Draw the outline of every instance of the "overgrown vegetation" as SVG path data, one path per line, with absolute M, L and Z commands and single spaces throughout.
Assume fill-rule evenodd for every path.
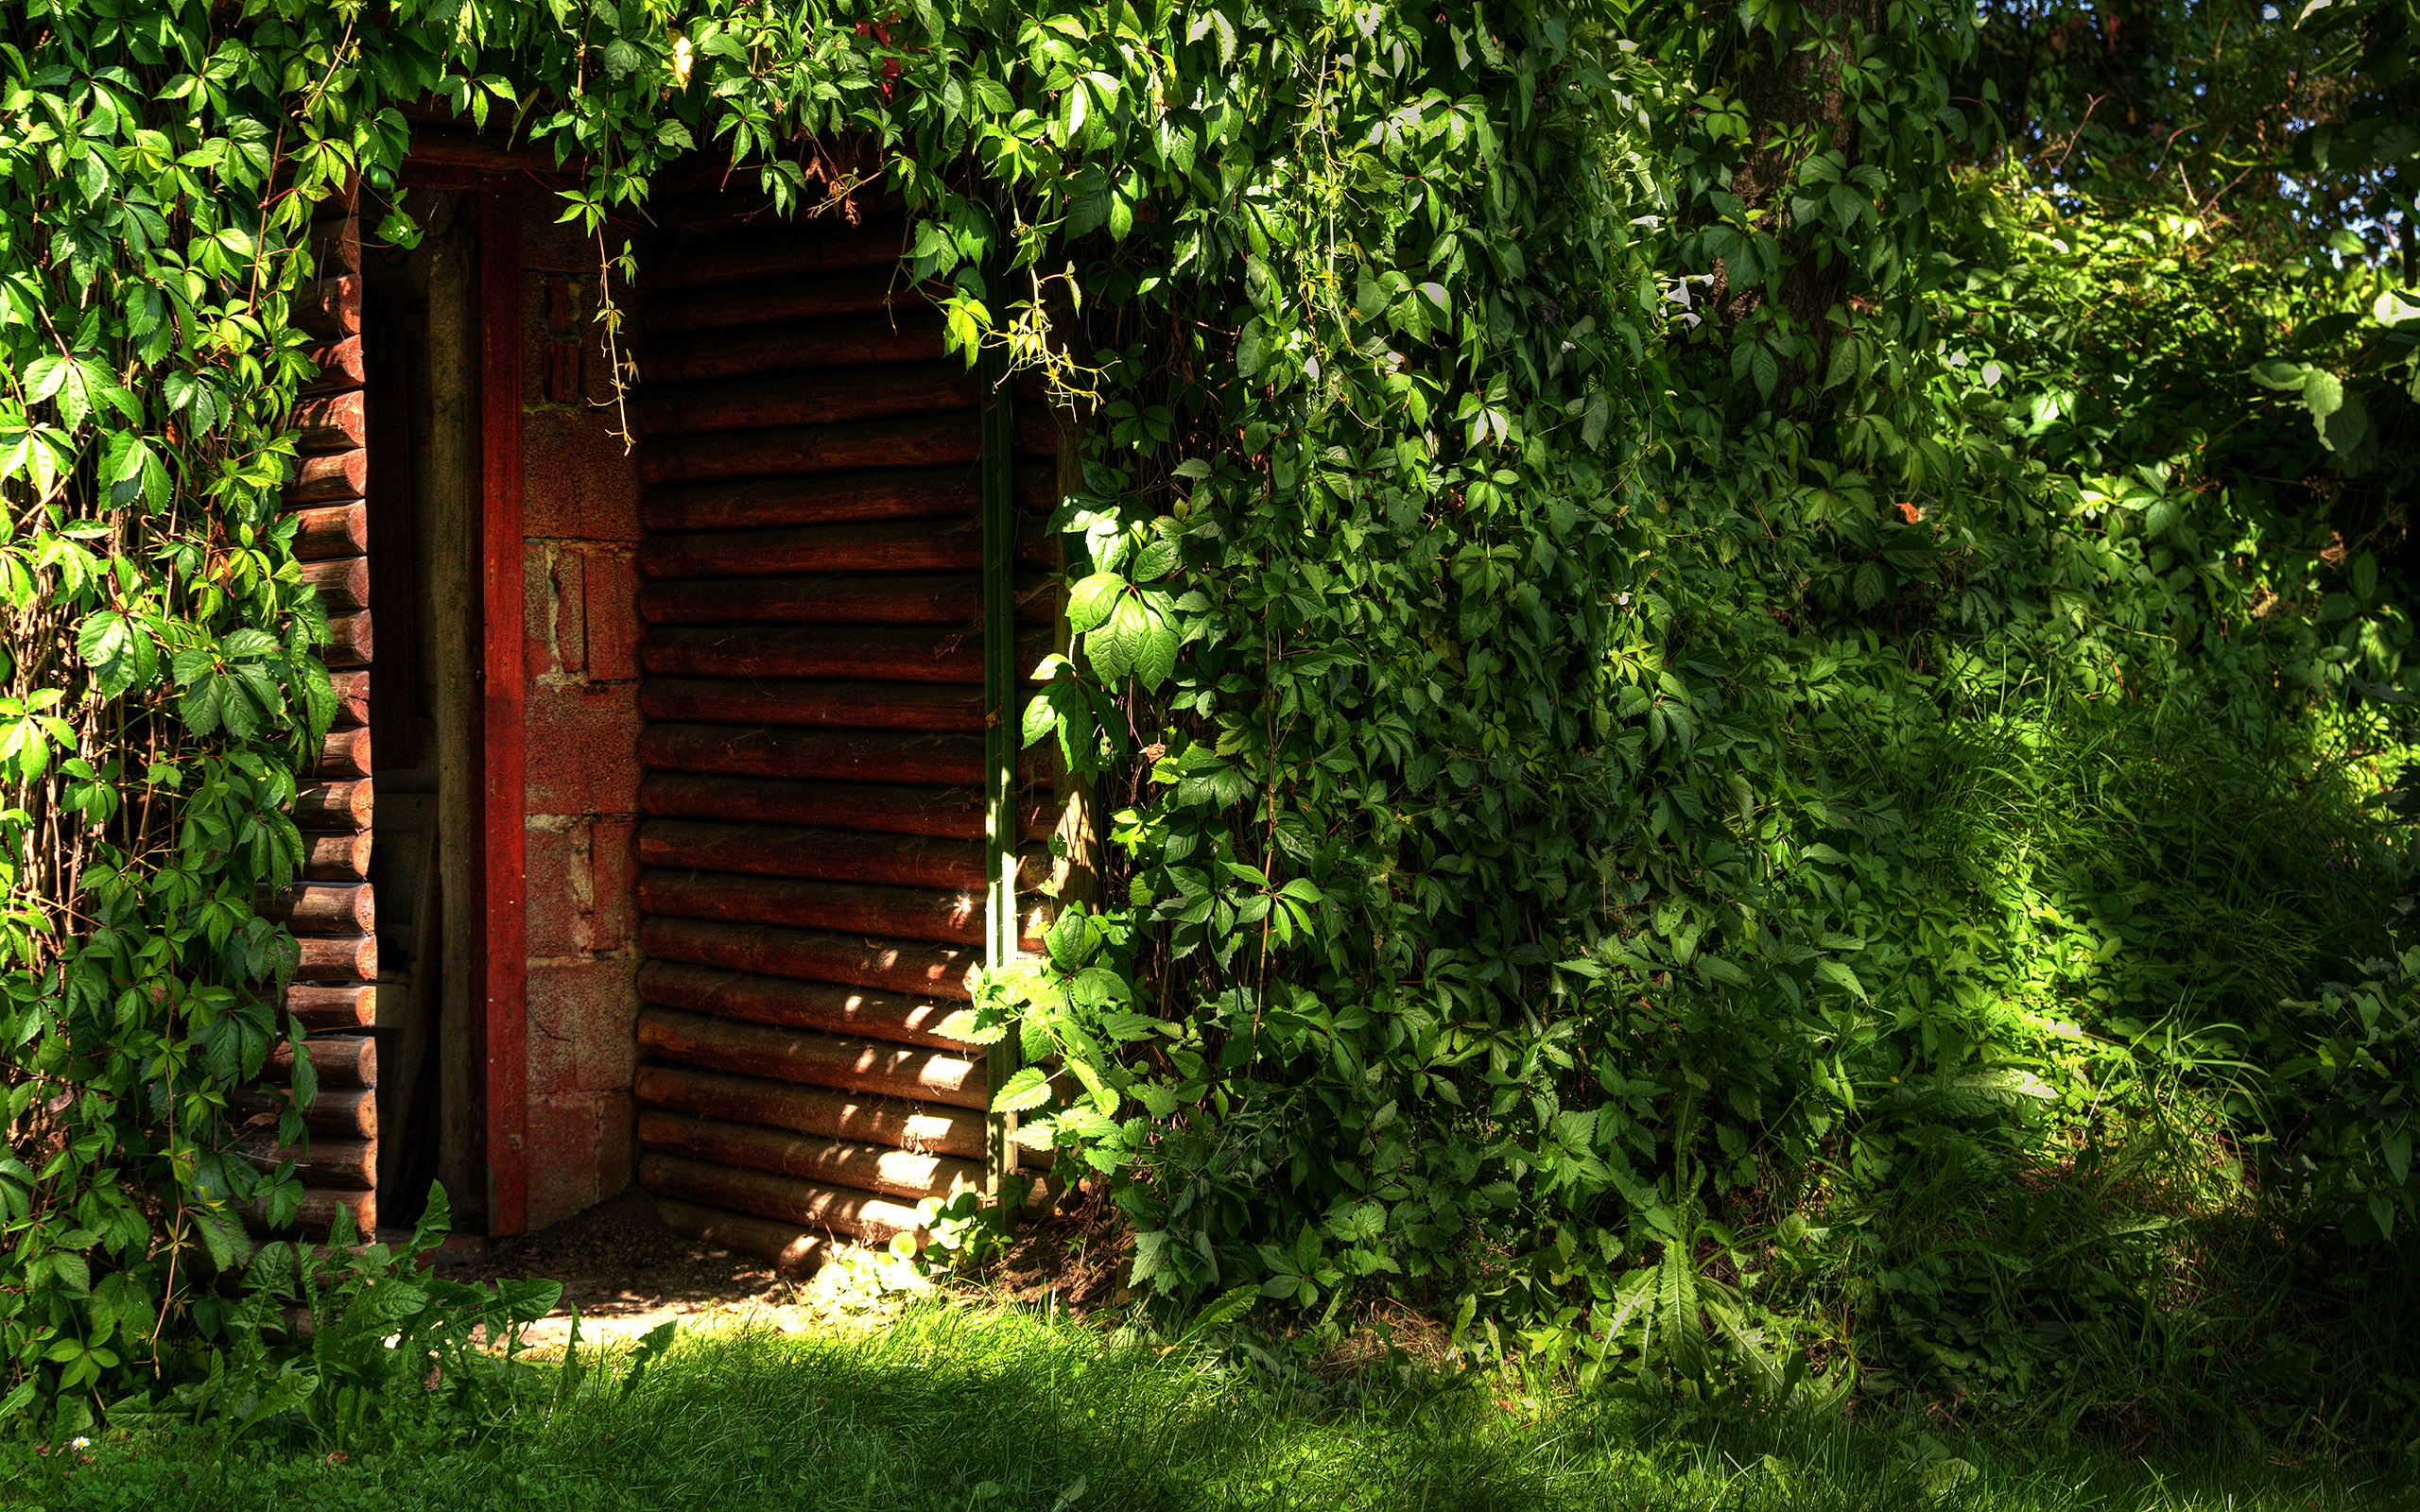
M 1398 1509 L 1823 1512 L 1886 1505 L 2001 1512 L 2334 1512 L 2407 1504 L 2399 1485 L 2375 1477 L 2277 1468 L 2221 1451 L 2137 1456 L 2077 1447 L 2051 1452 L 1916 1420 L 1854 1429 L 1833 1418 L 1737 1420 L 1663 1403 L 1572 1393 L 1565 1382 L 1509 1370 L 1458 1373 L 1368 1347 L 1357 1368 L 1314 1371 L 1272 1341 L 1222 1330 L 1183 1340 L 1135 1329 L 1115 1332 L 961 1302 L 930 1304 L 880 1326 L 799 1335 L 738 1332 L 685 1337 L 633 1383 L 627 1352 L 600 1354 L 594 1375 L 484 1435 L 423 1428 L 369 1452 L 337 1451 L 300 1425 L 225 1451 L 205 1435 L 141 1431 L 47 1454 L 0 1448 L 0 1505 L 32 1503 L 51 1512 L 110 1512 L 151 1506 L 270 1509 L 770 1508 L 845 1512 L 1150 1512 L 1154 1509 Z
M 0 460 L 9 508 L 12 900 L 4 1298 L 13 1411 L 69 1424 L 203 1333 L 244 1248 L 233 1209 L 294 1192 L 233 1156 L 226 1096 L 264 1066 L 287 946 L 251 905 L 297 862 L 289 776 L 327 715 L 318 619 L 274 509 L 302 341 L 287 323 L 310 204 L 352 172 L 380 199 L 409 138 L 394 103 L 435 96 L 585 164 L 566 215 L 643 215 L 648 173 L 692 148 L 726 152 L 786 202 L 813 205 L 812 137 L 870 135 L 917 217 L 908 271 L 945 282 L 956 336 L 1041 369 L 1096 422 L 1082 490 L 1064 506 L 1080 642 L 1026 722 L 1112 795 L 1113 886 L 1051 931 L 1048 960 L 989 978 L 969 1035 L 1018 1038 L 1029 1062 L 1003 1105 L 1109 1184 L 1138 1235 L 1135 1281 L 1184 1302 L 1251 1287 L 1321 1320 L 1397 1297 L 1529 1366 L 1738 1403 L 1924 1400 L 2141 1436 L 2212 1426 L 2308 1452 L 2404 1452 L 2414 1395 L 2411 988 L 2401 960 L 2409 498 L 2420 339 L 2409 257 L 2411 0 L 2357 0 L 2270 21 L 2250 6 L 2102 17 L 2130 46 L 2128 119 L 2093 124 L 2100 67 L 2009 69 L 2019 33 L 2065 58 L 2098 12 L 1862 0 L 1733 9 L 1285 5 L 324 5 L 154 3 L 11 10 L 0 158 Z M 2183 121 L 2218 80 L 2220 125 Z

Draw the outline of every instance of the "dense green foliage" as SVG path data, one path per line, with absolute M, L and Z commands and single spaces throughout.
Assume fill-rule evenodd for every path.
M 2413 359 L 2409 300 L 2366 265 L 2269 266 L 2291 238 L 2170 207 L 2073 209 L 1954 101 L 1968 16 L 1905 7 L 1834 15 L 1639 13 L 1597 93 L 1520 92 L 1541 122 L 1455 212 L 1435 166 L 1392 199 L 1368 188 L 1393 140 L 1343 83 L 1273 161 L 1330 163 L 1350 195 L 1291 194 L 1265 261 L 1247 234 L 1232 381 L 1204 321 L 1175 296 L 1172 413 L 1174 472 L 1105 459 L 1069 518 L 1095 548 L 1072 609 L 1098 696 L 1071 667 L 1050 704 L 1078 753 L 1095 724 L 1148 747 L 1117 825 L 1133 906 L 1062 923 L 1047 967 L 1007 985 L 1064 1102 L 1040 1125 L 1104 1168 L 1129 1171 L 1140 1276 L 1176 1293 L 1250 1282 L 1316 1308 L 1349 1290 L 1404 1289 L 1546 1351 L 1753 1396 L 1797 1390 L 1785 1317 L 1878 1390 L 1910 1375 L 2049 1412 L 2222 1413 L 2253 1432 L 2293 1430 L 2308 1380 L 2383 1424 L 2410 1408 L 2400 1349 L 2320 1356 L 2327 1321 L 2277 1312 L 2322 1274 L 2390 1320 L 2409 1291 L 2354 1280 L 2414 1212 L 2409 1057 L 2381 1061 L 2360 1104 L 2313 1105 L 2304 1063 L 2356 1028 L 2342 1010 L 2286 1006 L 2384 948 L 2402 845 L 2367 803 L 2401 764 L 2393 700 L 2407 631 L 2379 556 L 2398 548 Z M 1409 313 L 1392 294 L 1496 227 L 1521 239 Z M 1560 232 L 1580 193 L 1555 151 L 1574 134 L 1597 144 L 1609 198 Z M 1380 30 L 1343 80 L 1381 76 L 1397 42 Z M 1545 29 L 1527 42 L 1548 79 L 1561 58 Z M 1426 308 L 1459 312 L 1447 352 Z
M 1322 1315 L 1394 1292 L 1537 1362 L 1757 1400 L 1913 1387 L 2015 1402 L 2063 1424 L 2124 1404 L 2136 1428 L 2218 1414 L 2256 1435 L 2360 1435 L 2411 1408 L 2410 1253 L 2413 1066 L 2402 977 L 2338 988 L 2390 954 L 2408 623 L 2398 607 L 2420 303 L 2257 163 L 2264 198 L 2066 173 L 2063 74 L 2012 124 L 1973 10 L 1951 3 L 1398 9 L 1299 4 L 342 6 L 155 2 L 11 10 L 0 245 L 13 771 L 9 1228 L 0 1296 L 15 1410 L 93 1400 L 218 1314 L 189 1300 L 242 1246 L 228 1204 L 292 1197 L 230 1155 L 225 1096 L 264 1064 L 285 946 L 251 903 L 295 864 L 289 774 L 325 716 L 316 619 L 273 513 L 301 343 L 285 319 L 310 203 L 353 171 L 377 198 L 407 146 L 396 102 L 438 95 L 588 164 L 565 212 L 596 228 L 684 151 L 726 151 L 786 200 L 813 202 L 794 144 L 845 130 L 876 141 L 917 217 L 911 271 L 948 282 L 952 332 L 1042 369 L 1095 423 L 1082 490 L 1064 505 L 1079 641 L 1026 722 L 1110 794 L 1111 891 L 1052 930 L 1048 959 L 991 977 L 968 1033 L 1021 1036 L 1031 1064 L 1003 1098 L 1039 1142 L 1105 1176 L 1137 1235 L 1135 1280 L 1182 1297 L 1250 1286 Z M 2369 88 L 2404 89 L 2404 11 L 2379 3 L 2257 49 L 2336 48 L 2328 128 L 2409 199 Z

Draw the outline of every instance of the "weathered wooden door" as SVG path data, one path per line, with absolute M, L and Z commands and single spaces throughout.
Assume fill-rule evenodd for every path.
M 986 736 L 1016 713 L 1011 687 L 1047 650 L 1058 608 L 1037 570 L 1045 537 L 1013 523 L 1054 497 L 1056 441 L 1038 406 L 1022 424 L 1003 423 L 1009 400 L 944 353 L 938 316 L 896 277 L 902 227 L 821 220 L 762 229 L 695 227 L 649 273 L 640 385 L 633 390 L 645 493 L 641 828 L 640 1176 L 674 1227 L 801 1268 L 835 1235 L 876 1243 L 915 1223 L 914 1203 L 985 1179 L 987 1074 L 980 1056 L 933 1031 L 967 997 L 963 975 L 985 953 L 989 825 L 1012 827 L 1006 850 L 1041 836 L 1046 821 L 1016 790 L 986 795 L 1012 744 Z M 986 679 L 987 609 L 992 641 L 1015 638 L 1013 670 Z

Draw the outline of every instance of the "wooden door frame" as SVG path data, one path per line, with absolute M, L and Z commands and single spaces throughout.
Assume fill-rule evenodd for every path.
M 488 1232 L 498 1237 L 525 1232 L 527 1210 L 527 1094 L 526 690 L 524 650 L 526 576 L 523 486 L 521 188 L 517 172 L 486 175 L 479 193 L 481 367 L 479 377 L 483 489 L 481 512 L 482 775 L 481 934 L 478 958 L 484 963 L 486 1051 L 485 1120 L 489 1180 Z
M 475 636 L 481 648 L 475 710 L 481 769 L 477 849 L 467 870 L 475 897 L 473 958 L 481 963 L 481 1125 L 487 1177 L 486 1232 L 496 1238 L 525 1232 L 527 1219 L 527 751 L 523 433 L 522 164 L 464 161 L 451 152 L 431 152 L 406 160 L 399 185 L 475 194 L 478 215 L 477 318 L 479 326 L 478 420 L 481 472 L 479 576 Z
M 1016 959 L 1021 925 L 1016 885 L 1020 826 L 1017 760 L 1022 742 L 1015 611 L 1014 426 L 1006 353 L 996 347 L 985 349 L 977 367 L 983 382 L 979 453 L 982 537 L 982 601 L 986 724 L 985 799 L 986 818 L 985 965 L 995 971 Z M 985 1186 L 996 1200 L 1018 1165 L 1014 1114 L 986 1110 Z M 1021 1062 L 1021 1038 L 1013 1031 L 986 1048 L 987 1110 L 998 1098 Z

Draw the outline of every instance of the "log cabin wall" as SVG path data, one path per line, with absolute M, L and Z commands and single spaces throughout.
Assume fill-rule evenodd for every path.
M 317 341 L 320 372 L 297 409 L 301 460 L 282 502 L 298 525 L 294 550 L 326 609 L 334 640 L 322 651 L 338 696 L 338 711 L 317 763 L 301 781 L 296 814 L 308 855 L 302 877 L 271 901 L 270 912 L 287 922 L 300 942 L 300 966 L 285 994 L 285 1009 L 307 1032 L 304 1048 L 318 1075 L 319 1097 L 305 1110 L 308 1148 L 275 1148 L 273 1108 L 261 1097 L 243 1109 L 256 1120 L 247 1151 L 263 1165 L 295 1159 L 306 1193 L 296 1225 L 306 1232 L 324 1232 L 339 1208 L 350 1210 L 359 1231 L 375 1230 L 378 1150 L 375 905 L 370 876 L 373 811 L 370 671 L 372 654 L 361 249 L 358 221 L 350 203 L 331 203 L 312 233 L 320 282 L 297 320 Z M 282 1042 L 270 1060 L 269 1077 L 282 1085 L 293 1075 L 292 1051 Z
M 915 1202 L 983 1183 L 988 1094 L 982 1056 L 933 1031 L 967 996 L 962 977 L 984 954 L 986 863 L 981 386 L 943 347 L 938 316 L 914 291 L 894 286 L 903 228 L 874 213 L 862 227 L 834 217 L 765 229 L 699 221 L 653 259 L 645 308 L 648 341 L 634 399 L 645 480 L 639 829 L 638 1173 L 673 1228 L 800 1269 L 835 1236 L 877 1243 L 914 1224 Z M 1055 436 L 1038 405 L 1021 413 L 1011 442 L 1017 506 L 1038 511 L 1056 499 Z M 1017 671 L 1029 671 L 1050 641 L 1057 605 L 1038 576 L 1046 537 L 1028 529 L 1019 555 Z M 1032 842 L 1049 833 L 1039 799 L 1007 817 Z M 1034 844 L 1026 855 L 1028 883 L 1048 860 Z

